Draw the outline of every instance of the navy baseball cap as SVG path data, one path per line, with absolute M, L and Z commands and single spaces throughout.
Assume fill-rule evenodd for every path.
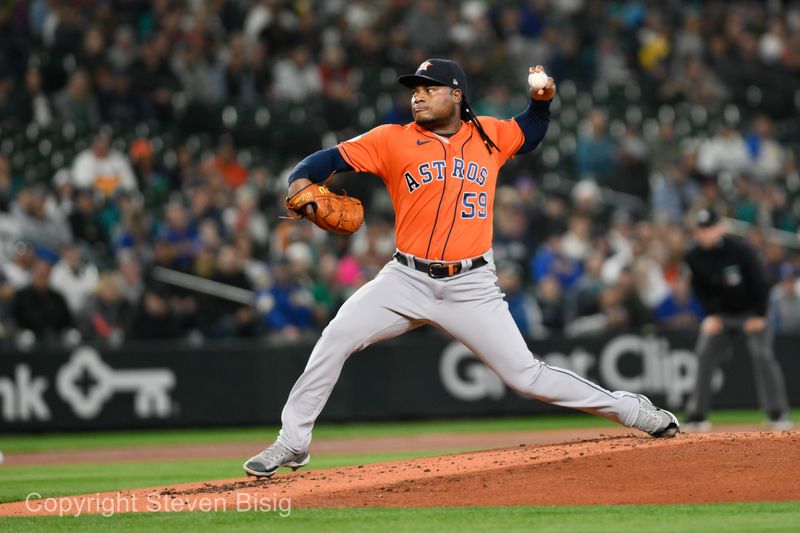
M 461 89 L 465 100 L 467 96 L 467 81 L 465 73 L 457 63 L 445 59 L 431 58 L 421 63 L 414 74 L 404 75 L 398 78 L 399 83 L 409 88 L 412 88 L 419 85 L 431 85 L 446 86 L 456 89 Z
M 720 217 L 714 209 L 709 207 L 701 209 L 695 214 L 694 219 L 695 226 L 699 228 L 708 228 L 713 226 L 720 222 Z

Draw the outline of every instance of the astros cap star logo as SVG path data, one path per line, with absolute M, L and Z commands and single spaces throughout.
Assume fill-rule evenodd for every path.
M 432 64 L 431 62 L 426 60 L 418 67 L 418 71 L 423 71 L 428 69 Z

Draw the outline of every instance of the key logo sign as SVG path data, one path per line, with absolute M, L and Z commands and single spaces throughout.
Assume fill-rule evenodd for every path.
M 60 398 L 68 404 L 75 415 L 82 419 L 91 419 L 100 414 L 105 404 L 116 394 L 133 394 L 133 413 L 139 418 L 166 418 L 172 413 L 172 400 L 170 394 L 176 383 L 175 372 L 166 368 L 134 369 L 112 369 L 94 348 L 84 346 L 76 349 L 71 355 L 68 361 L 59 368 L 55 376 L 55 390 Z M 47 378 L 33 375 L 31 367 L 25 364 L 17 364 L 13 375 L 0 377 L 0 414 L 5 421 L 51 420 L 51 411 L 45 400 L 45 393 L 50 385 Z

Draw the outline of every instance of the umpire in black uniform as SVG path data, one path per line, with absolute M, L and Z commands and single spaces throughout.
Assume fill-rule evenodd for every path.
M 701 324 L 699 337 L 695 350 L 699 360 L 697 379 L 693 393 L 687 405 L 687 423 L 701 430 L 711 427 L 706 420 L 711 401 L 711 380 L 723 357 L 731 352 L 735 343 L 744 338 L 751 358 L 759 403 L 776 429 L 787 429 L 791 427 L 788 402 L 782 370 L 774 356 L 772 343 L 773 335 L 767 319 L 770 286 L 765 267 L 757 251 L 741 239 L 727 236 L 723 222 L 713 209 L 705 208 L 697 212 L 694 218 L 695 245 L 688 251 L 685 260 L 692 274 L 692 287 L 707 315 Z

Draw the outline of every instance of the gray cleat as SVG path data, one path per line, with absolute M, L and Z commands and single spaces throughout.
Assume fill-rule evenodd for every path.
M 680 425 L 675 415 L 670 412 L 655 406 L 646 396 L 640 394 L 638 395 L 640 407 L 639 413 L 633 427 L 646 432 L 654 437 L 661 438 L 670 438 L 675 436 L 680 430 Z
M 260 453 L 250 458 L 243 466 L 245 472 L 249 475 L 260 477 L 271 477 L 282 466 L 288 467 L 294 470 L 307 465 L 310 460 L 310 455 L 306 452 L 296 454 L 288 449 L 280 443 L 276 442 Z

